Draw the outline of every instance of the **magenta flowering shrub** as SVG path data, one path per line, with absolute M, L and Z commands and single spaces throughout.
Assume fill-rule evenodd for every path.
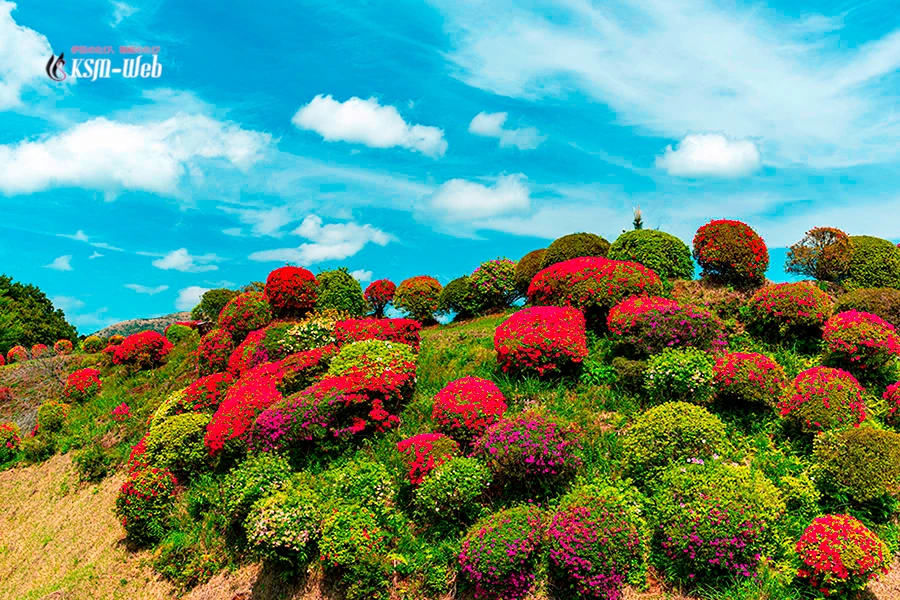
M 459 563 L 463 574 L 475 587 L 475 598 L 520 600 L 528 594 L 535 580 L 535 568 L 545 538 L 547 525 L 545 516 L 538 507 L 530 505 L 523 505 L 498 512 L 479 521 L 471 528 L 463 539 L 459 556 Z
M 213 329 L 202 337 L 196 351 L 197 369 L 199 375 L 203 376 L 218 372 L 224 371 L 228 365 L 228 361 L 234 347 L 234 341 L 230 334 L 220 329 Z
M 38 359 L 47 356 L 49 349 L 46 345 L 38 343 L 33 345 L 31 351 L 31 355 L 32 359 Z
M 735 352 L 718 357 L 714 370 L 714 384 L 717 398 L 739 404 L 761 405 L 775 407 L 781 399 L 788 382 L 784 370 L 777 362 L 763 354 Z
M 855 370 L 864 371 L 874 371 L 882 368 L 900 354 L 900 339 L 893 325 L 871 313 L 850 310 L 836 314 L 825 323 L 823 338 L 830 353 L 830 362 Z
M 885 422 L 895 427 L 900 424 L 900 400 L 900 381 L 899 381 L 888 386 L 882 397 L 890 408 L 885 418 Z
M 453 439 L 439 433 L 422 433 L 403 440 L 397 444 L 398 451 L 400 452 L 407 467 L 410 484 L 417 485 L 422 482 L 426 475 L 449 459 L 460 455 L 459 445 Z
M 786 339 L 814 339 L 820 335 L 822 327 L 831 314 L 833 305 L 828 295 L 817 287 L 807 282 L 770 284 L 756 291 L 749 301 L 744 312 L 744 318 L 748 331 L 758 337 L 775 341 L 782 341 Z
M 607 325 L 616 342 L 625 352 L 634 356 L 648 356 L 659 353 L 668 348 L 694 348 L 705 351 L 718 351 L 726 346 L 723 324 L 715 314 L 704 309 L 679 304 L 672 300 L 654 297 L 632 297 L 613 307 L 607 320 Z
M 540 376 L 555 371 L 563 371 L 574 364 L 580 363 L 587 355 L 586 324 L 583 314 L 579 310 L 568 307 L 553 307 L 548 306 L 527 308 L 513 314 L 497 327 L 494 339 L 494 346 L 501 371 L 533 372 Z
M 21 431 L 18 425 L 12 422 L 0 422 L 0 464 L 10 461 L 15 457 L 19 450 L 21 439 Z
M 504 396 L 495 383 L 485 379 L 470 376 L 451 381 L 434 396 L 432 418 L 438 425 L 439 430 L 465 445 L 469 445 L 473 440 L 482 434 L 487 427 L 493 424 L 502 417 L 507 408 Z
M 131 412 L 130 408 L 128 404 L 124 402 L 123 402 L 111 411 L 111 417 L 115 422 L 119 423 L 123 423 L 128 420 L 131 416 Z
M 415 351 L 419 351 L 421 323 L 413 319 L 389 318 L 368 318 L 366 319 L 353 319 L 338 321 L 335 325 L 335 336 L 338 347 L 355 342 L 367 340 L 378 340 L 409 344 Z
M 794 420 L 806 431 L 815 432 L 838 428 L 857 427 L 865 420 L 865 405 L 862 395 L 863 389 L 855 377 L 847 371 L 828 367 L 814 367 L 800 373 L 788 389 L 778 407 L 782 416 Z
M 64 390 L 64 394 L 67 398 L 76 402 L 83 402 L 97 396 L 101 390 L 102 384 L 99 370 L 91 368 L 86 368 L 75 371 L 68 375 Z

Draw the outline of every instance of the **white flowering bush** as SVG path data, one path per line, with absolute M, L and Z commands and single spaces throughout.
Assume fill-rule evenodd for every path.
M 667 349 L 649 359 L 644 375 L 644 388 L 650 400 L 655 403 L 682 401 L 703 404 L 711 402 L 714 396 L 714 388 L 713 384 L 715 360 L 711 355 L 699 350 L 687 348 L 688 349 Z
M 323 516 L 321 511 L 322 499 L 320 490 L 321 482 L 307 472 L 295 473 L 282 490 L 266 497 L 254 504 L 245 522 L 245 526 L 248 542 L 260 557 L 276 561 L 285 561 L 292 564 L 305 564 L 312 558 L 313 546 L 320 536 Z

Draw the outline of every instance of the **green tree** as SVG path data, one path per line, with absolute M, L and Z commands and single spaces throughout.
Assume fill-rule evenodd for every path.
M 202 295 L 200 302 L 191 312 L 192 319 L 197 320 L 215 323 L 222 309 L 230 300 L 239 294 L 239 292 L 224 288 L 210 289 Z
M 0 352 L 6 353 L 13 345 L 20 344 L 27 347 L 40 343 L 51 345 L 61 338 L 76 342 L 78 337 L 74 327 L 67 322 L 62 311 L 55 308 L 53 304 L 37 286 L 16 282 L 6 275 L 0 275 Z

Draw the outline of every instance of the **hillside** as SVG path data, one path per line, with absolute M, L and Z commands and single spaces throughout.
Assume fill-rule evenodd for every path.
M 93 334 L 105 338 L 115 335 L 127 336 L 138 332 L 147 330 L 156 331 L 162 333 L 166 327 L 175 322 L 184 321 L 188 321 L 191 319 L 190 312 L 180 312 L 158 317 L 134 319 L 120 322 L 101 329 Z

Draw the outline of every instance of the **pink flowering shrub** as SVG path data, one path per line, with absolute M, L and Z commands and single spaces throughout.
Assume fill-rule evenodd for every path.
M 2 422 L 0 425 L 0 464 L 6 463 L 14 458 L 19 450 L 21 439 L 21 432 L 19 427 L 16 423 L 10 422 Z
M 853 370 L 870 371 L 881 369 L 900 354 L 900 337 L 893 326 L 874 314 L 853 310 L 835 314 L 826 322 L 823 337 L 830 354 L 830 361 Z
M 126 465 L 127 472 L 131 474 L 135 472 L 149 467 L 149 462 L 146 455 L 147 450 L 146 445 L 147 433 L 131 448 Z
M 199 379 L 190 384 L 178 398 L 178 405 L 173 409 L 175 414 L 180 414 L 186 412 L 198 412 L 215 411 L 225 397 L 227 391 L 235 381 L 229 373 L 215 373 Z
M 228 333 L 236 343 L 242 342 L 249 332 L 264 328 L 272 319 L 272 314 L 269 302 L 264 294 L 259 292 L 248 292 L 239 295 L 230 300 L 223 308 L 218 319 L 218 328 Z
M 118 423 L 122 423 L 126 421 L 131 417 L 131 413 L 129 405 L 124 402 L 114 408 L 111 413 L 111 417 L 114 421 Z
M 544 540 L 547 525 L 545 516 L 538 507 L 530 505 L 523 505 L 501 511 L 478 521 L 467 533 L 462 541 L 459 563 L 463 574 L 475 587 L 475 599 L 521 600 L 528 594 L 535 580 L 535 569 Z
M 115 347 L 113 355 L 113 364 L 120 365 L 126 365 L 134 369 L 139 370 L 158 367 L 164 362 L 165 358 L 173 347 L 172 343 L 161 334 L 154 331 L 145 331 L 128 336 L 120 345 Z
M 91 399 L 95 397 L 100 393 L 102 385 L 100 377 L 100 371 L 92 368 L 85 368 L 73 372 L 68 377 L 64 389 L 64 395 L 69 399 L 75 402 L 83 402 Z
M 633 356 L 651 356 L 669 348 L 694 348 L 705 351 L 721 350 L 726 345 L 723 324 L 716 315 L 709 311 L 689 306 L 683 306 L 674 301 L 663 298 L 638 296 L 627 299 L 611 309 L 606 324 L 618 345 Z
M 900 401 L 900 381 L 888 386 L 882 397 L 890 408 L 884 420 L 890 425 L 895 426 L 900 425 Z
M 693 256 L 702 270 L 702 275 L 718 283 L 725 283 L 740 287 L 758 285 L 764 281 L 769 262 L 769 254 L 764 240 L 751 228 L 745 223 L 734 220 L 721 219 L 711 221 L 697 230 L 693 242 Z
M 65 339 L 61 339 L 54 343 L 54 350 L 57 355 L 66 355 L 71 354 L 74 348 L 73 343 L 69 340 Z
M 230 334 L 220 329 L 213 329 L 202 337 L 196 352 L 197 370 L 200 376 L 208 375 L 225 370 L 234 346 L 234 342 Z
M 714 383 L 716 395 L 718 399 L 740 404 L 775 407 L 781 399 L 787 384 L 787 379 L 783 368 L 771 358 L 758 353 L 735 352 L 722 355 L 717 360 L 714 369 Z
M 227 372 L 237 379 L 251 369 L 255 367 L 270 361 L 267 350 L 263 344 L 267 333 L 267 329 L 261 329 L 249 333 L 245 338 L 231 353 L 228 359 Z M 274 356 L 271 360 L 277 360 Z
M 758 337 L 780 342 L 786 339 L 814 339 L 820 336 L 821 328 L 832 312 L 832 303 L 828 295 L 817 287 L 807 282 L 783 283 L 766 286 L 757 291 L 750 299 L 744 311 L 747 330 Z
M 587 355 L 586 325 L 584 315 L 576 308 L 547 306 L 526 308 L 513 314 L 497 327 L 494 338 L 494 346 L 499 364 L 503 372 L 513 371 L 534 372 L 540 376 L 555 371 L 562 371 L 574 364 L 580 363 Z
M 0 355 L 0 367 L 4 366 L 6 364 L 6 360 L 4 355 L 1 352 Z
M 37 359 L 45 357 L 48 353 L 49 349 L 46 345 L 38 343 L 32 346 L 31 353 L 32 359 Z
M 23 346 L 18 345 L 11 348 L 7 353 L 7 362 L 10 364 L 27 361 L 29 357 L 28 352 Z
M 14 397 L 12 389 L 9 387 L 0 387 L 0 403 L 4 403 L 12 401 Z
M 419 351 L 421 323 L 412 319 L 351 319 L 340 321 L 335 324 L 335 334 L 336 342 L 339 347 L 349 343 L 367 340 L 378 340 L 404 343 Z
M 403 440 L 396 445 L 408 469 L 408 474 L 411 484 L 418 485 L 433 469 L 442 464 L 448 459 L 460 454 L 459 445 L 451 438 L 439 433 L 423 433 Z
M 862 396 L 863 389 L 854 376 L 844 370 L 827 367 L 814 367 L 800 373 L 786 391 L 785 396 L 778 406 L 781 415 L 795 421 L 806 431 L 814 432 L 854 426 L 858 427 L 865 419 L 865 406 Z
M 484 379 L 470 376 L 451 381 L 434 396 L 432 419 L 437 423 L 439 430 L 467 446 L 476 438 L 482 434 L 486 428 L 499 420 L 508 408 L 505 399 L 495 382 Z

